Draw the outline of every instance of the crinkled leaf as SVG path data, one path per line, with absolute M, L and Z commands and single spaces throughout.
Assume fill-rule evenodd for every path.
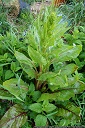
M 29 109 L 35 112 L 40 113 L 42 112 L 42 105 L 39 103 L 34 103 L 35 104 L 31 104 L 29 107 Z
M 40 54 L 42 53 L 40 53 L 32 48 L 33 47 L 28 46 L 28 53 L 32 60 L 33 61 L 37 64 L 40 65 L 41 64 L 42 65 L 46 65 L 46 63 L 47 63 L 45 58 Z
M 18 79 L 14 78 L 9 80 L 8 80 L 4 82 L 3 83 L 4 88 L 7 90 L 13 95 L 17 98 L 20 99 L 22 98 L 23 100 L 26 96 L 27 91 L 28 93 L 28 86 L 24 81 L 20 79 L 20 82 Z
M 24 125 L 27 120 L 27 117 L 25 112 L 21 107 L 16 104 L 17 105 L 12 106 L 5 114 L 0 121 L 0 128 L 18 128 Z
M 36 116 L 35 121 L 35 125 L 38 126 L 46 126 L 47 122 L 47 118 L 43 115 L 40 114 Z

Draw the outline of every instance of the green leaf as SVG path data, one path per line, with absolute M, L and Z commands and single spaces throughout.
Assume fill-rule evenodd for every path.
M 49 94 L 50 93 L 45 93 L 41 95 L 41 96 L 38 100 L 38 102 L 47 100 L 51 100 L 49 99 L 56 101 L 63 101 L 71 99 L 70 98 L 75 96 L 75 94 L 73 90 L 74 89 L 67 89 L 69 88 L 65 89 L 67 90 L 63 89 L 62 90 L 55 93 Z M 62 99 L 62 97 L 63 97 L 63 98 Z
M 6 90 L 0 87 L 0 99 L 12 100 L 16 98 Z
M 36 116 L 35 121 L 35 125 L 38 126 L 46 126 L 47 122 L 47 118 L 43 115 L 40 114 Z
M 61 69 L 61 74 L 64 75 L 70 75 L 76 71 L 78 67 L 74 64 L 69 64 L 67 65 Z
M 5 73 L 5 80 L 8 79 L 9 79 L 14 76 L 14 74 L 11 70 L 7 70 Z
M 0 121 L 0 128 L 9 128 L 7 127 L 12 128 L 18 128 L 24 125 L 27 120 L 27 117 L 25 112 L 21 107 L 16 104 L 17 105 L 12 106 L 5 114 Z
M 48 94 L 50 93 L 43 93 L 38 100 L 38 102 L 47 100 L 52 99 L 50 100 L 55 100 L 56 98 L 56 93 Z
M 48 85 L 49 89 L 53 91 L 58 89 L 59 88 L 63 88 L 68 86 L 67 79 L 67 77 L 65 76 L 60 76 L 62 75 L 58 76 L 57 76 L 53 78 L 50 78 L 48 81 Z
M 39 45 L 40 42 L 38 42 L 39 40 L 39 36 L 37 32 L 37 30 L 33 25 L 32 27 L 34 28 L 32 28 L 30 33 L 29 33 L 27 37 L 28 37 L 29 42 L 30 46 L 31 46 L 35 49 L 37 49 Z M 37 34 L 37 38 L 36 40 L 36 36 Z
M 19 64 L 25 64 L 32 68 L 33 66 L 31 60 L 24 55 L 24 54 L 17 51 L 15 51 L 15 55 L 16 59 L 21 63 Z
M 47 113 L 52 111 L 56 109 L 56 106 L 55 105 L 48 102 L 49 101 L 44 101 L 42 106 L 43 106 L 42 110 L 43 108 L 43 111 L 47 112 Z
M 32 97 L 33 101 L 37 101 L 41 95 L 41 92 L 39 91 L 34 91 L 32 95 Z
M 59 123 L 58 122 L 58 126 L 62 127 L 60 126 L 66 126 L 64 127 L 69 126 L 70 123 L 71 125 L 71 120 L 67 119 L 61 119 Z
M 16 63 L 15 62 L 11 62 L 11 70 L 14 71 L 16 70 Z
M 75 88 L 77 88 L 73 90 L 75 94 L 77 94 L 83 92 L 85 89 L 85 83 L 79 80 L 78 81 L 77 80 L 73 86 Z
M 70 98 L 75 96 L 75 94 L 73 90 L 75 89 L 68 88 L 66 89 L 61 89 L 61 91 L 57 93 L 56 94 L 57 98 L 56 96 L 56 101 L 63 101 L 63 102 L 70 99 Z
M 21 66 L 23 70 L 24 71 L 29 75 L 27 76 L 32 78 L 31 79 L 35 78 L 36 77 L 35 72 L 36 71 L 32 68 L 28 66 L 28 64 L 21 63 Z
M 39 103 L 34 103 L 35 104 L 31 104 L 29 107 L 29 109 L 35 112 L 40 113 L 42 112 L 42 105 Z
M 4 82 L 3 83 L 4 88 L 7 90 L 13 95 L 20 100 L 21 100 L 21 97 L 23 100 L 26 96 L 27 91 L 28 93 L 28 86 L 24 81 L 20 79 L 20 82 L 18 79 L 14 78 L 9 80 L 8 80 Z
M 33 83 L 30 83 L 29 90 L 28 91 L 29 93 L 33 93 L 35 91 L 35 87 Z
M 20 66 L 18 61 L 14 62 L 11 62 L 11 70 L 14 72 L 16 72 L 21 69 L 21 66 Z
M 32 48 L 33 47 L 28 46 L 28 53 L 32 60 L 33 61 L 37 64 L 40 65 L 46 65 L 47 63 L 45 58 L 37 51 Z
M 72 46 L 66 45 L 61 46 L 63 47 L 57 48 L 53 51 L 50 53 L 53 54 L 55 58 L 56 58 L 58 62 L 60 61 L 61 62 L 68 61 L 77 57 L 81 51 L 82 49 L 82 45 L 76 45 Z
M 38 100 L 38 102 L 48 100 L 52 99 L 50 100 L 63 101 L 68 100 L 72 97 L 75 97 L 75 94 L 78 94 L 84 91 L 85 89 L 85 83 L 81 81 L 79 81 L 79 80 L 75 82 L 75 78 L 72 82 L 73 82 L 71 85 L 71 86 L 64 87 L 60 88 L 57 90 L 56 91 L 56 92 L 51 94 L 47 93 L 43 93 Z M 50 87 L 53 89 L 56 87 L 54 86 L 55 87 Z
M 53 72 L 47 72 L 42 74 L 41 74 L 38 79 L 38 80 L 43 81 L 47 81 L 47 80 L 56 76 L 57 76 L 57 74 Z
M 72 120 L 76 120 L 79 121 L 80 119 L 80 107 L 75 106 L 69 102 L 70 103 L 65 104 L 67 105 L 60 108 L 58 108 L 57 116 L 61 116 L 67 119 L 70 119 L 72 122 Z
M 28 58 L 22 53 L 15 51 L 15 56 L 18 61 L 19 61 L 22 68 L 28 75 L 29 77 L 34 78 L 35 78 L 35 70 L 33 68 L 34 66 L 31 60 Z

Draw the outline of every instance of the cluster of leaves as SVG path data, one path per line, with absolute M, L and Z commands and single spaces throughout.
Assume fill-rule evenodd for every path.
M 78 58 L 74 59 L 74 60 L 76 64 L 79 68 L 78 67 L 79 73 L 80 71 L 83 75 L 83 79 L 85 76 L 85 69 L 84 71 L 85 63 L 85 27 L 81 26 L 77 27 L 75 27 L 73 32 L 71 33 L 73 34 L 68 34 L 70 33 L 66 34 L 65 39 L 69 44 L 70 45 L 74 44 L 73 43 L 77 44 L 81 44 L 83 46 L 82 51 L 79 56 Z M 85 81 L 85 79 L 82 80 Z
M 13 127 L 19 128 L 20 127 L 25 128 L 23 127 L 28 127 L 32 128 L 34 126 L 73 126 L 80 121 L 80 116 L 81 112 L 79 107 L 74 102 L 76 94 L 83 92 L 85 89 L 85 83 L 80 80 L 80 75 L 77 71 L 78 67 L 76 64 L 72 63 L 73 60 L 78 57 L 82 49 L 82 44 L 72 44 L 74 45 L 65 44 L 62 37 L 63 37 L 68 29 L 66 22 L 62 21 L 62 17 L 57 15 L 53 9 L 54 8 L 47 8 L 44 12 L 39 14 L 38 17 L 34 20 L 33 24 L 29 26 L 29 31 L 26 36 L 25 40 L 21 43 L 13 32 L 9 33 L 4 36 L 0 36 L 0 42 L 1 42 L 0 46 L 2 50 L 0 51 L 1 57 L 1 62 L 0 67 L 1 65 L 0 76 L 1 81 L 0 84 L 0 99 L 6 99 L 13 102 L 13 106 L 7 111 L 1 119 L 0 123 L 0 127 L 10 128 Z
M 79 1 L 81 0 L 71 0 L 73 1 L 69 1 L 68 4 L 64 5 L 63 6 L 59 8 L 59 12 L 61 10 L 63 17 L 67 19 L 68 23 L 71 27 L 69 33 L 64 36 L 65 38 L 65 43 L 69 43 L 67 44 L 72 45 L 73 43 L 77 44 L 81 44 L 82 46 L 82 50 L 79 56 L 77 57 L 79 58 L 74 59 L 75 62 L 78 67 L 79 67 L 78 70 L 80 72 L 81 78 L 85 83 L 85 69 L 84 71 L 85 65 L 85 56 L 84 58 L 85 54 L 85 1 L 83 0 Z M 85 110 L 85 103 L 84 105 L 85 99 L 85 92 L 81 93 L 81 95 L 77 95 L 76 98 L 76 103 L 80 106 L 82 113 L 82 118 L 81 123 L 79 123 L 80 126 L 85 124 L 85 113 L 84 108 Z

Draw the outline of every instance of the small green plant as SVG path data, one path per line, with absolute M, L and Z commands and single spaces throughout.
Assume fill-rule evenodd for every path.
M 84 69 L 83 71 L 85 64 L 85 55 L 84 57 L 85 53 L 85 27 L 83 26 L 78 26 L 80 27 L 75 27 L 71 34 L 69 33 L 64 36 L 64 37 L 66 41 L 66 43 L 67 41 L 69 45 L 72 45 L 73 43 L 77 44 L 81 44 L 83 47 L 81 52 L 79 56 L 79 57 L 74 59 L 75 62 L 79 68 L 78 70 L 81 70 L 79 71 L 85 75 L 84 73 Z
M 81 44 L 75 45 L 77 44 L 71 45 L 65 44 L 62 38 L 64 34 L 69 28 L 67 27 L 67 23 L 62 21 L 62 17 L 57 15 L 51 8 L 46 8 L 45 12 L 39 14 L 37 18 L 36 18 L 31 26 L 29 26 L 29 31 L 26 37 L 26 42 L 28 38 L 28 48 L 29 49 L 24 52 L 22 50 L 18 49 L 13 49 L 14 53 L 14 55 L 20 64 L 22 70 L 21 74 L 17 75 L 17 76 L 10 79 L 6 80 L 2 83 L 4 85 L 0 85 L 0 97 L 1 99 L 5 99 L 12 100 L 14 105 L 8 110 L 2 118 L 0 122 L 0 127 L 14 127 L 18 128 L 20 127 L 25 128 L 23 127 L 28 127 L 32 128 L 34 126 L 72 126 L 76 125 L 76 123 L 80 121 L 80 116 L 81 112 L 79 107 L 74 103 L 76 102 L 72 102 L 72 99 L 75 99 L 75 94 L 82 93 L 85 88 L 85 83 L 80 80 L 80 76 L 77 71 L 78 67 L 73 63 L 68 62 L 76 58 L 80 53 L 82 49 L 82 45 Z M 12 70 L 14 69 L 14 65 L 11 66 Z

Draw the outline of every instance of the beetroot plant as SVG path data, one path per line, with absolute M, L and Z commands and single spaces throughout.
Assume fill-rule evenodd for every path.
M 35 126 L 72 126 L 76 125 L 76 123 L 80 121 L 80 113 L 81 115 L 80 107 L 75 104 L 75 95 L 84 91 L 85 89 L 85 83 L 84 83 L 80 80 L 80 76 L 77 70 L 78 68 L 75 63 L 71 63 L 73 62 L 72 60 L 76 58 L 80 53 L 82 49 L 82 47 L 79 43 L 79 45 L 74 44 L 72 45 L 65 44 L 63 40 L 64 33 L 69 29 L 66 22 L 62 20 L 62 17 L 57 15 L 51 8 L 46 9 L 42 12 L 44 13 L 40 13 L 31 26 L 29 26 L 29 30 L 26 37 L 26 41 L 28 41 L 28 49 L 27 54 L 19 50 L 14 50 L 14 55 L 19 62 L 23 71 L 21 75 L 15 78 L 12 78 L 3 82 L 3 85 L 0 86 L 0 97 L 1 99 L 5 99 L 12 100 L 14 105 L 8 110 L 2 118 L 0 122 L 0 127 L 3 128 L 22 128 L 20 127 L 25 128 L 26 127 L 31 128 Z M 25 77 L 23 77 L 23 73 Z M 28 81 L 25 80 L 28 79 Z

